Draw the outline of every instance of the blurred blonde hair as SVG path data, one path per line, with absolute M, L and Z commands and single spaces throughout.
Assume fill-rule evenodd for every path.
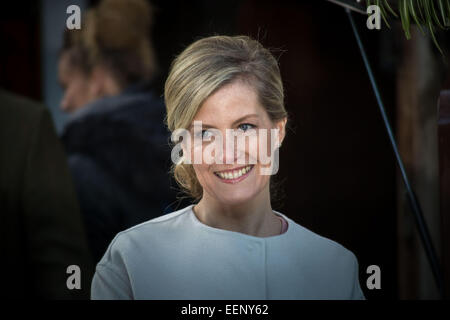
M 164 95 L 167 112 L 166 121 L 168 128 L 172 131 L 181 128 L 188 129 L 203 102 L 213 93 L 226 85 L 239 80 L 251 85 L 256 90 L 259 101 L 266 111 L 273 122 L 287 118 L 287 113 L 285 109 L 283 86 L 277 61 L 270 51 L 262 46 L 259 42 L 247 36 L 211 36 L 197 41 L 186 48 L 173 62 L 166 82 Z M 185 192 L 196 200 L 201 199 L 203 191 L 191 164 L 180 163 L 172 165 L 172 172 L 176 181 Z
M 153 9 L 147 0 L 102 0 L 97 6 L 88 10 L 83 20 L 83 24 L 79 34 L 74 34 L 71 46 L 80 48 L 85 54 L 84 65 L 86 70 L 90 70 L 97 65 L 101 65 L 110 70 L 119 84 L 123 87 L 131 83 L 150 79 L 157 70 L 155 54 L 151 42 L 151 29 L 153 17 Z

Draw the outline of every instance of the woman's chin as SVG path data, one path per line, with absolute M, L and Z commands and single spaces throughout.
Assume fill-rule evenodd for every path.
M 224 192 L 220 193 L 216 199 L 220 202 L 225 206 L 229 206 L 240 205 L 244 203 L 248 203 L 250 201 L 256 196 L 256 192 L 253 191 L 255 190 L 244 190 L 240 189 L 242 190 L 237 190 Z

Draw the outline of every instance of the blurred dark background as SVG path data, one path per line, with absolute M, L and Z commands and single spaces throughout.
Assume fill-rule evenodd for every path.
M 155 83 L 158 93 L 162 95 L 164 83 L 171 61 L 186 46 L 201 37 L 216 34 L 246 34 L 258 39 L 262 44 L 272 49 L 279 61 L 286 94 L 286 106 L 290 116 L 290 130 L 281 152 L 279 180 L 283 181 L 282 198 L 274 207 L 304 226 L 319 234 L 337 241 L 355 253 L 359 260 L 361 286 L 367 299 L 393 299 L 405 297 L 421 297 L 419 284 L 409 293 L 402 293 L 400 277 L 403 271 L 399 267 L 399 198 L 403 199 L 394 156 L 354 37 L 344 10 L 326 1 L 209 1 L 205 0 L 181 1 L 151 1 L 156 8 L 153 36 L 160 72 Z M 64 21 L 67 16 L 64 5 L 50 6 L 48 1 L 5 1 L 0 12 L 0 38 L 2 45 L 0 60 L 0 86 L 13 92 L 44 102 L 52 112 L 58 129 L 65 123 L 56 104 L 61 95 L 57 88 L 56 67 L 57 34 L 64 30 L 54 30 L 50 43 L 46 31 L 52 16 Z M 370 32 L 365 26 L 366 20 L 363 16 L 354 15 L 366 48 L 392 124 L 398 131 L 398 68 L 402 55 L 399 27 Z M 366 270 L 369 265 L 378 265 L 381 270 L 381 290 L 368 290 L 366 286 Z M 85 1 L 80 4 L 85 9 L 99 1 Z M 426 262 L 423 268 L 425 273 L 430 273 Z M 423 250 L 417 242 L 413 250 Z

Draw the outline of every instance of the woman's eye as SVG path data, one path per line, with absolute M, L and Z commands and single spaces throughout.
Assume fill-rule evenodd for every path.
M 203 130 L 195 132 L 195 138 L 197 138 L 203 140 L 210 138 L 212 134 L 210 131 L 211 130 Z
M 237 127 L 241 130 L 245 132 L 246 131 L 250 129 L 256 128 L 254 127 L 256 126 L 248 123 L 243 123 L 245 124 L 241 124 Z
M 212 135 L 212 133 L 208 130 L 202 130 L 202 134 L 201 132 L 202 139 L 209 139 Z

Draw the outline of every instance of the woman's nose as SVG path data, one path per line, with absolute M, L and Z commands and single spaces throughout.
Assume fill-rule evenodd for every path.
M 235 137 L 232 130 L 227 130 L 227 131 L 223 140 L 223 149 L 222 147 L 223 153 L 223 162 L 226 164 L 235 164 L 237 155 L 236 150 L 236 144 Z

